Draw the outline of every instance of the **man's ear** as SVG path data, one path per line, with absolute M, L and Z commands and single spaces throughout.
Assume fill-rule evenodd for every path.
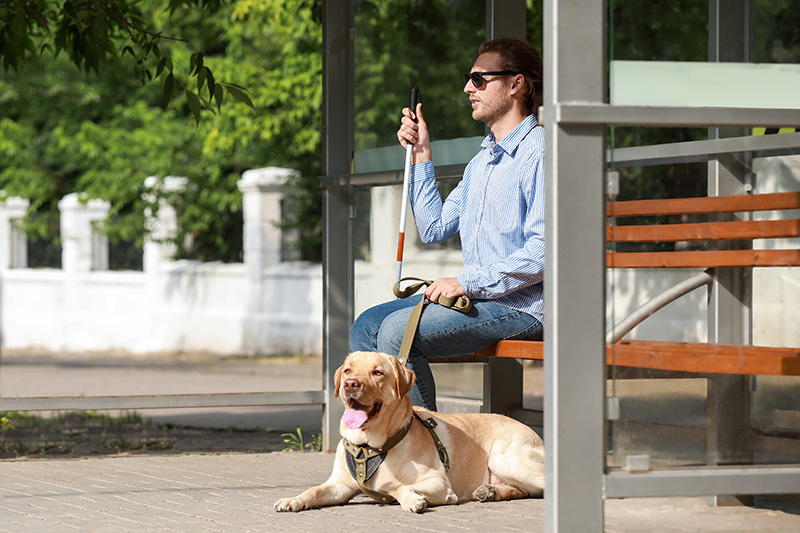
M 415 383 L 416 377 L 413 371 L 404 365 L 397 359 L 393 357 L 395 364 L 397 378 L 396 383 L 396 387 L 398 395 L 401 398 L 409 392 Z

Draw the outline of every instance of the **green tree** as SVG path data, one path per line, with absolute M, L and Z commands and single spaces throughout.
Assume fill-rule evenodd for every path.
M 190 64 L 202 56 L 205 78 L 202 69 L 194 76 L 192 90 L 199 90 L 213 108 L 198 125 L 191 98 L 164 110 L 164 85 L 142 84 L 136 78 L 116 75 L 138 64 L 128 53 L 118 56 L 111 68 L 90 69 L 89 75 L 78 70 L 75 62 L 63 56 L 16 65 L 0 83 L 0 134 L 0 187 L 8 195 L 19 195 L 32 200 L 28 234 L 52 237 L 57 200 L 72 191 L 112 201 L 112 215 L 104 226 L 113 238 L 143 240 L 143 181 L 146 176 L 185 176 L 189 182 L 185 192 L 167 198 L 179 212 L 181 232 L 176 239 L 182 256 L 205 260 L 241 261 L 241 196 L 235 184 L 245 169 L 271 165 L 287 166 L 301 171 L 297 183 L 302 191 L 291 221 L 302 226 L 301 248 L 304 258 L 319 260 L 319 193 L 315 183 L 320 171 L 321 91 L 321 29 L 319 1 L 229 1 L 208 12 L 196 8 L 199 2 L 137 1 L 141 17 L 152 22 L 153 34 L 185 35 L 192 46 L 176 40 L 160 41 L 160 54 L 176 64 Z M 212 76 L 230 80 L 229 88 L 218 102 L 220 84 L 210 80 Z M 236 87 L 250 86 L 249 97 Z M 224 95 L 240 94 L 229 101 Z

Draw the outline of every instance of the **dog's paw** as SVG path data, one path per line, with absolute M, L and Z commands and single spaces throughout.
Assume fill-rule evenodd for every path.
M 495 486 L 488 484 L 484 484 L 479 487 L 473 492 L 473 498 L 478 501 L 484 502 L 491 501 L 495 501 L 497 497 L 497 491 Z
M 415 497 L 411 497 L 406 499 L 405 501 L 401 501 L 400 504 L 403 511 L 415 513 L 420 513 L 424 511 L 427 507 L 427 503 L 424 497 L 419 495 L 415 495 Z
M 284 498 L 275 502 L 273 509 L 278 512 L 289 512 L 287 511 L 297 512 L 301 511 L 307 508 L 307 505 L 306 505 L 296 498 Z

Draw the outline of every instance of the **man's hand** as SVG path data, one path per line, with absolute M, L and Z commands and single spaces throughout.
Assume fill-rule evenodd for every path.
M 432 160 L 432 155 L 430 145 L 430 139 L 427 126 L 422 113 L 422 104 L 417 104 L 416 117 L 418 119 L 416 123 L 414 121 L 415 116 L 409 108 L 404 108 L 400 128 L 397 133 L 397 137 L 402 147 L 406 149 L 408 143 L 413 143 L 412 154 L 412 164 L 416 164 Z
M 432 284 L 428 286 L 425 292 L 426 299 L 437 304 L 440 297 L 441 296 L 456 298 L 465 294 L 465 290 L 457 279 L 453 277 L 451 278 L 440 278 L 435 280 Z

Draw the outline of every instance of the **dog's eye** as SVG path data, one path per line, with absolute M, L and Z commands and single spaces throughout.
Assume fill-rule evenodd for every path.
M 377 376 L 381 376 L 384 375 L 384 372 L 380 370 L 374 370 L 373 373 L 373 375 Z
M 343 373 L 348 374 L 352 373 L 351 372 L 351 369 L 348 368 L 343 370 Z

